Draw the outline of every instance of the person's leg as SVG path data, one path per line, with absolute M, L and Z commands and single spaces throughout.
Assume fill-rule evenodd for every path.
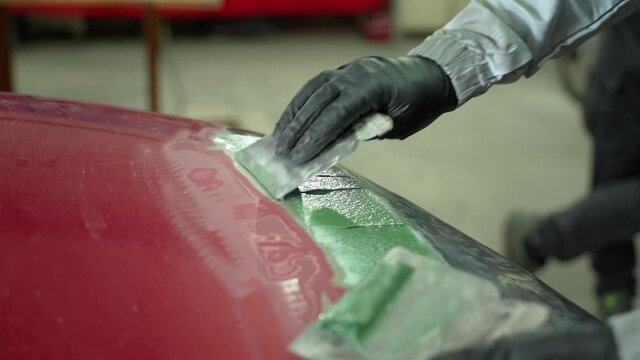
M 592 252 L 592 264 L 597 274 L 597 284 L 596 290 L 599 300 L 599 312 L 601 316 L 606 317 L 629 311 L 633 308 L 633 300 L 636 294 L 636 279 L 635 274 L 636 258 L 635 247 L 633 241 L 620 241 L 622 242 L 612 243 Z
M 561 260 L 569 260 L 588 252 L 597 252 L 602 249 L 605 258 L 610 258 L 612 252 L 604 248 L 613 242 L 616 249 L 623 247 L 633 246 L 631 240 L 634 234 L 640 231 L 640 175 L 636 178 L 630 178 L 598 187 L 586 198 L 564 211 L 543 217 L 527 213 L 515 213 L 507 223 L 507 240 L 522 237 L 521 246 L 516 242 L 506 243 L 515 247 L 506 251 L 510 258 L 531 271 L 536 271 L 549 257 Z M 601 261 L 596 255 L 594 267 L 605 275 L 612 272 L 607 268 L 609 261 Z M 633 268 L 635 260 L 625 255 L 622 263 L 613 265 L 622 268 Z M 512 254 L 519 249 L 522 253 L 518 255 Z
M 597 292 L 600 298 L 601 312 L 606 315 L 628 309 L 635 294 L 636 283 L 635 272 L 636 260 L 633 236 L 640 231 L 640 82 L 638 77 L 628 76 L 613 84 L 606 71 L 595 74 L 585 102 L 585 117 L 594 143 L 594 161 L 593 192 L 587 198 L 565 211 L 549 216 L 538 223 L 525 240 L 526 253 L 541 264 L 547 258 L 566 260 L 591 251 L 593 267 L 597 274 Z
M 620 270 L 626 280 L 630 280 L 630 270 L 635 266 L 635 253 L 629 254 L 629 250 L 633 247 L 632 239 L 635 233 L 640 232 L 640 176 L 599 186 L 588 197 L 566 210 L 546 217 L 538 222 L 536 227 L 526 236 L 526 243 L 534 259 L 544 260 L 548 258 L 554 258 L 560 260 L 569 260 L 588 252 L 594 253 L 594 265 L 597 271 L 609 277 Z M 619 261 L 605 261 L 614 257 L 617 252 L 621 255 Z M 603 254 L 601 258 L 595 254 Z
M 586 115 L 589 121 L 594 144 L 594 195 L 614 186 L 625 186 L 620 184 L 637 184 L 628 186 L 638 188 L 640 183 L 640 103 L 640 77 L 634 72 L 630 72 L 614 87 L 605 79 L 595 79 L 590 92 L 589 104 L 585 104 Z M 636 261 L 634 234 L 640 232 L 640 210 L 634 210 L 633 205 L 640 206 L 640 201 L 632 190 L 628 190 L 629 199 L 623 199 L 622 190 L 618 197 L 614 196 L 612 201 L 616 201 L 615 210 L 606 207 L 602 208 L 611 218 L 601 219 L 614 227 L 608 237 L 610 241 L 594 249 L 591 253 L 593 267 L 597 275 L 596 291 L 600 298 L 601 313 L 607 315 L 631 308 L 633 298 L 636 292 L 636 277 L 635 273 Z M 625 206 L 630 206 L 627 212 L 619 210 Z
M 634 234 L 640 231 L 640 176 L 597 187 L 591 196 L 564 212 L 552 215 L 542 220 L 525 241 L 528 258 L 541 264 L 548 258 L 563 260 L 571 259 L 586 252 L 591 252 L 592 264 L 597 276 L 596 292 L 598 296 L 599 314 L 604 318 L 631 310 L 636 292 L 636 254 L 633 240 Z
M 526 238 L 525 244 L 533 259 L 542 262 L 547 256 L 565 261 L 587 252 L 597 252 L 610 243 L 630 243 L 634 233 L 640 232 L 640 78 L 629 77 L 613 87 L 605 73 L 596 75 L 588 92 L 585 104 L 585 119 L 594 143 L 593 190 L 588 197 L 566 210 L 543 219 L 531 217 L 520 222 L 518 228 L 525 229 L 521 234 Z M 612 267 L 629 268 L 633 260 L 625 255 L 620 264 L 613 264 Z M 610 272 L 603 263 L 612 263 L 608 261 L 599 261 L 597 254 L 594 266 L 606 273 Z M 603 248 L 604 257 L 609 259 L 611 251 Z

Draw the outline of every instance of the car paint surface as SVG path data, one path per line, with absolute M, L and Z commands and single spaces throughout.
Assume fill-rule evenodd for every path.
M 335 301 L 343 290 L 332 283 L 332 271 L 318 246 L 285 209 L 266 197 L 238 172 L 233 162 L 223 151 L 211 149 L 211 136 L 223 129 L 220 125 L 196 122 L 169 116 L 70 102 L 6 95 L 0 98 L 0 211 L 0 358 L 104 359 L 179 358 L 200 359 L 287 358 L 286 344 L 319 314 L 323 297 Z
M 223 126 L 171 116 L 68 101 L 0 93 L 0 327 L 0 359 L 292 359 L 286 346 L 377 262 L 392 247 L 401 246 L 490 280 L 498 286 L 503 296 L 546 303 L 553 309 L 554 322 L 594 319 L 536 279 L 477 242 L 404 199 L 340 168 L 311 180 L 283 202 L 272 200 L 237 166 L 230 155 L 252 137 L 226 130 Z

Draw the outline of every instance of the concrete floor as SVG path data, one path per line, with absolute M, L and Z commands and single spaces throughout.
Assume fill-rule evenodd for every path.
M 519 208 L 549 211 L 564 207 L 585 194 L 589 178 L 590 146 L 581 123 L 579 109 L 559 88 L 553 66 L 548 66 L 535 77 L 510 86 L 496 87 L 486 95 L 443 117 L 425 131 L 405 141 L 372 142 L 365 145 L 345 163 L 352 169 L 409 199 L 496 250 L 501 251 L 501 223 L 510 209 Z M 307 79 L 326 68 L 333 68 L 355 58 L 368 55 L 403 55 L 420 39 L 401 39 L 389 44 L 374 44 L 361 39 L 355 34 L 339 31 L 319 34 L 276 34 L 254 38 L 239 38 L 220 36 L 168 41 L 163 49 L 162 102 L 164 111 L 200 119 L 237 118 L 242 127 L 263 132 L 270 132 L 285 105 Z M 15 60 L 17 88 L 19 92 L 106 103 L 142 109 L 146 103 L 143 47 L 138 40 L 121 41 L 34 43 L 17 47 Z M 583 307 L 593 311 L 592 275 L 586 258 L 566 264 L 550 264 L 539 277 Z

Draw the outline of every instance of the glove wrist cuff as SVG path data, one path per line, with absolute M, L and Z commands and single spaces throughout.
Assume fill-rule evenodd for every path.
M 484 93 L 496 82 L 502 80 L 503 76 L 497 75 L 495 67 L 499 64 L 506 65 L 510 68 L 525 63 L 527 52 L 518 57 L 514 58 L 507 53 L 503 54 L 495 52 L 491 56 L 491 62 L 486 54 L 488 45 L 483 43 L 483 39 L 479 39 L 476 35 L 466 30 L 454 30 L 440 29 L 418 46 L 410 51 L 409 55 L 416 55 L 431 59 L 439 65 L 450 78 L 458 100 L 457 107 L 462 105 L 472 98 Z

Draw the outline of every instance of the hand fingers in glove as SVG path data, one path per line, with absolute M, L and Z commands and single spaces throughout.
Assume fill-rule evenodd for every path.
M 339 138 L 354 123 L 365 115 L 371 112 L 371 108 L 361 94 L 343 92 L 343 93 L 324 109 L 309 126 L 301 137 L 291 151 L 290 156 L 291 160 L 297 164 L 302 164 L 312 159 L 328 146 Z
M 278 155 L 286 157 L 300 164 L 311 159 L 333 142 L 356 121 L 363 116 L 376 111 L 385 113 L 394 119 L 394 132 L 384 137 L 404 138 L 423 128 L 444 112 L 452 109 L 457 100 L 449 79 L 442 68 L 431 60 L 417 56 L 399 58 L 368 57 L 356 60 L 335 70 L 322 73 L 307 83 L 293 99 L 281 117 L 273 133 L 276 143 L 276 151 Z
M 287 106 L 275 127 L 273 134 L 275 138 L 280 138 L 284 132 L 294 120 L 297 114 L 311 96 L 327 82 L 329 81 L 333 72 L 332 70 L 328 70 L 321 73 L 307 82 L 298 92 Z
M 317 119 L 324 109 L 332 103 L 339 95 L 339 89 L 331 82 L 327 82 L 307 99 L 305 103 L 297 112 L 294 118 L 282 132 L 280 136 L 276 138 L 276 153 L 281 156 L 289 156 L 290 152 L 300 140 L 308 129 Z

